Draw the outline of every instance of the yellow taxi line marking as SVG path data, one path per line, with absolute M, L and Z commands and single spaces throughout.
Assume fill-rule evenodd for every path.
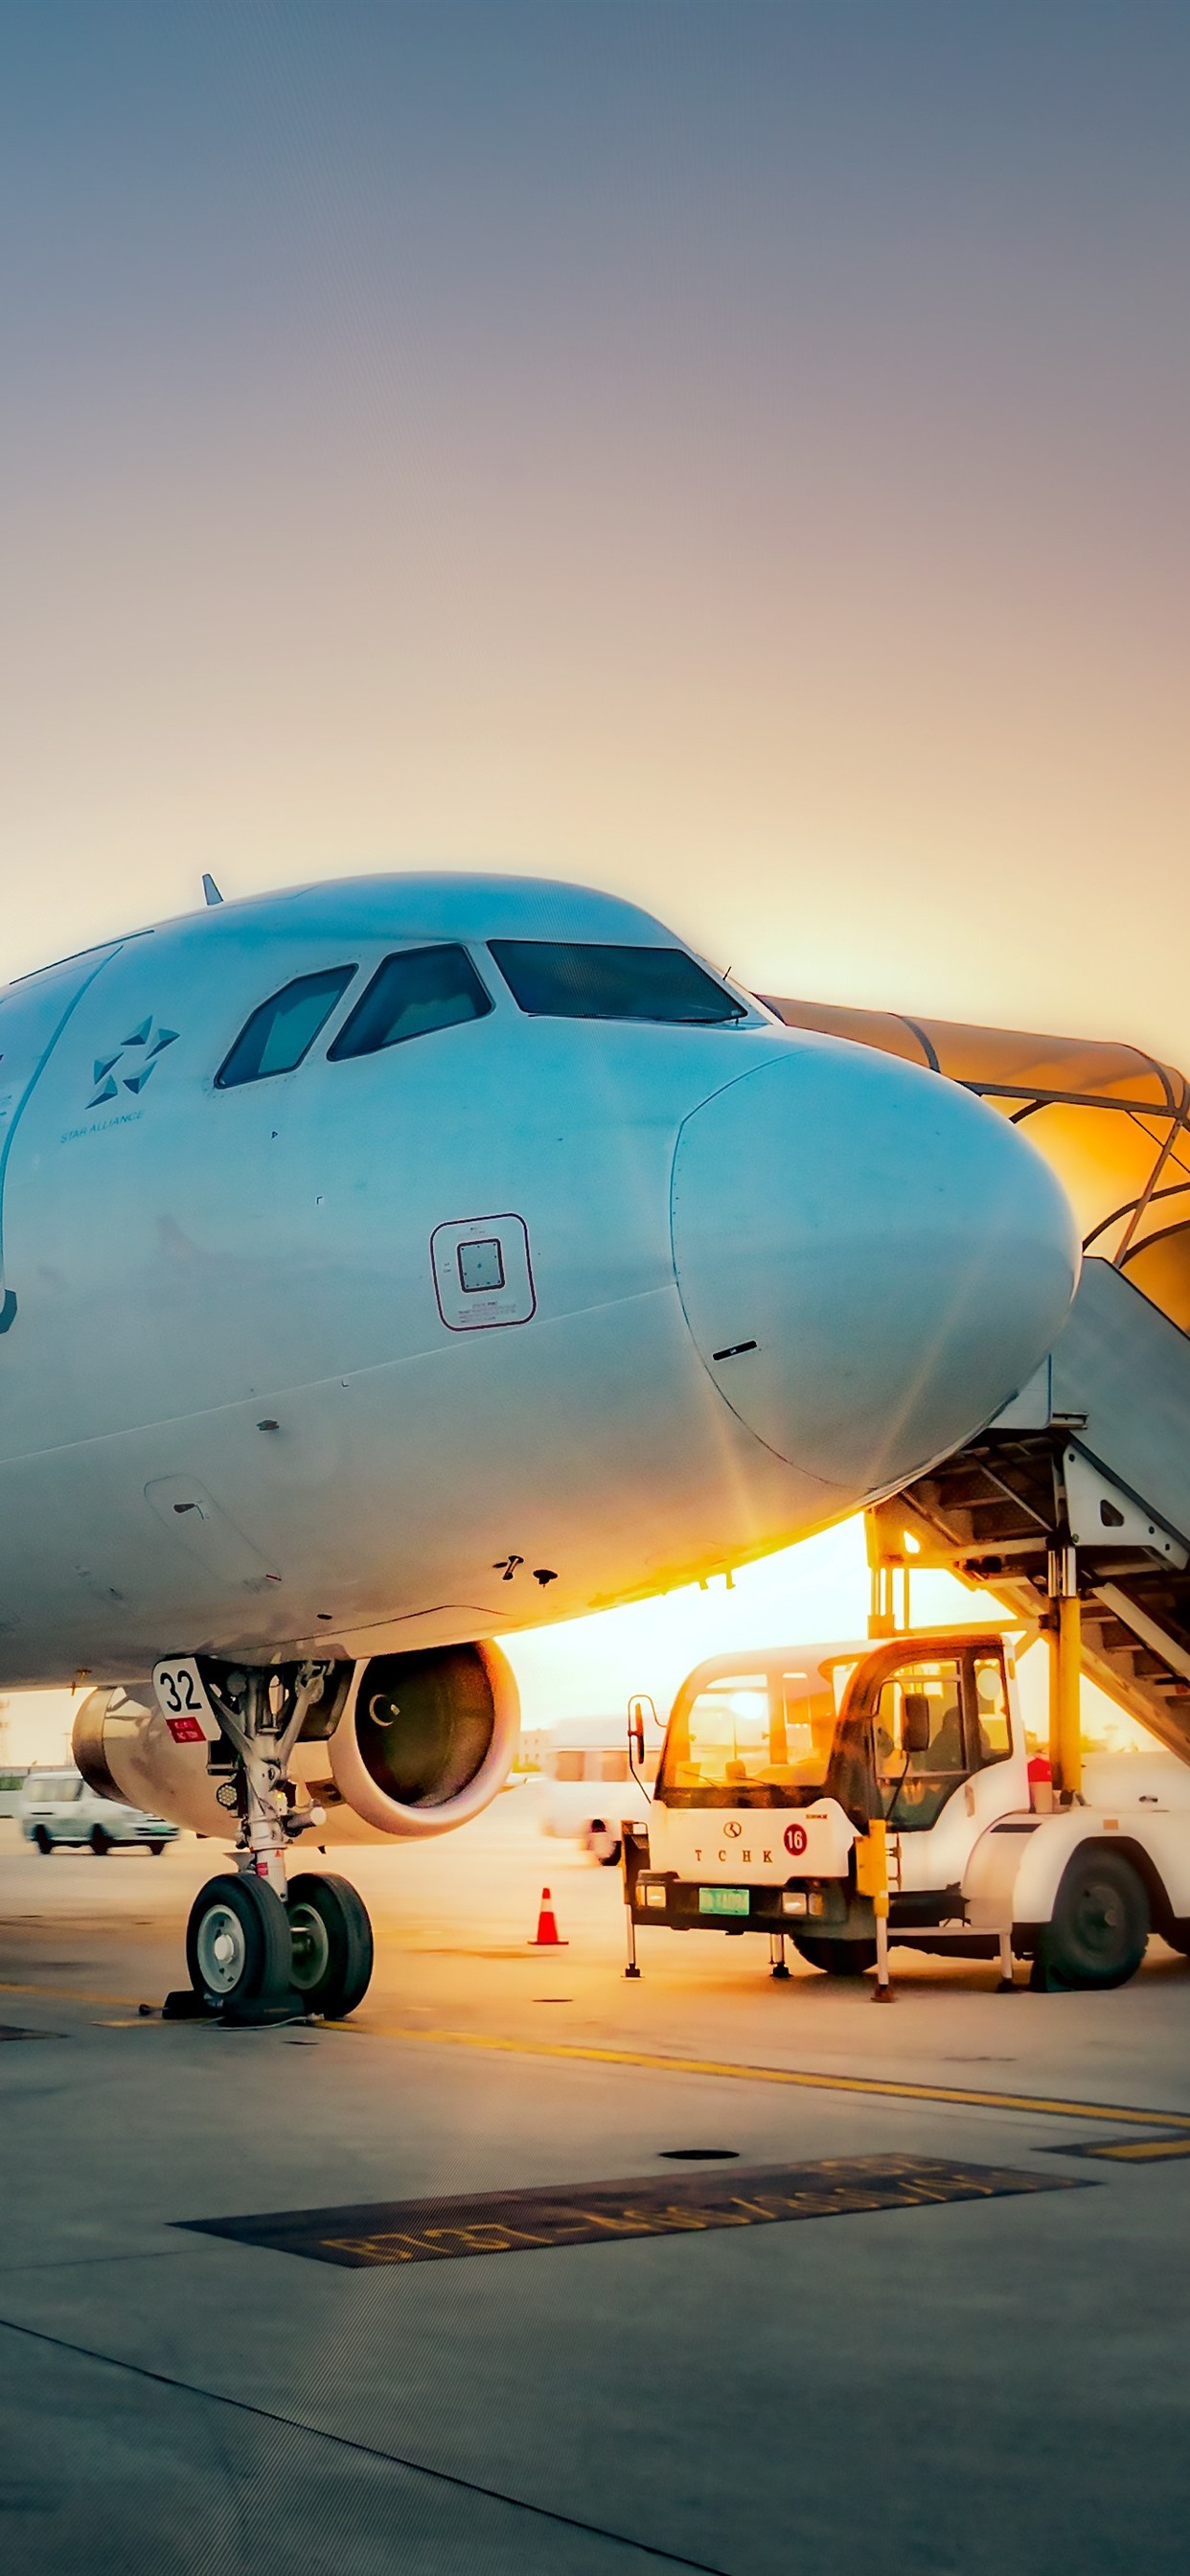
M 355 2022 L 355 2030 L 368 2035 L 573 2061 L 634 2067 L 644 2070 L 937 2103 L 1060 2118 L 1072 2118 L 1190 2131 L 1190 2114 L 1052 2097 L 918 2083 L 905 2080 L 681 2057 L 578 2043 L 553 2042 L 441 2029 L 423 2030 L 396 2025 L 379 2029 Z
M 1095 2155 L 1122 2161 L 1156 2161 L 1190 2156 L 1190 2139 L 1179 2138 L 1137 2141 L 1131 2140 L 1114 2143 L 1092 2150 Z
M 328 2031 L 563 2060 L 635 2067 L 643 2070 L 945 2104 L 1044 2116 L 1190 2131 L 1190 2113 L 978 2089 L 924 2084 L 905 2080 L 766 2066 L 605 2047 L 393 2024 L 383 2025 L 328 2019 L 323 2026 Z M 141 2017 L 136 1999 L 0 1980 L 0 1992 L 30 1996 L 53 2006 L 62 2002 L 129 2007 L 137 2012 L 137 2022 L 103 2022 L 98 2027 L 131 2027 L 160 2018 L 156 2013 Z M 1145 2145 L 1120 2145 L 1119 2154 L 1139 2157 L 1150 2151 Z M 1151 2151 L 1155 2156 L 1161 2143 L 1154 2140 Z
M 39 1984 L 25 1984 L 0 1980 L 0 1993 L 23 1995 L 43 2001 L 51 2007 L 63 2002 L 125 2008 L 138 2013 L 140 1999 L 117 1995 L 53 1988 Z

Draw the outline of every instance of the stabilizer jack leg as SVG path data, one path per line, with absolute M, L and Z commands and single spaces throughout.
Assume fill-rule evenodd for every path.
M 888 1933 L 888 1899 L 885 1893 L 882 1910 L 879 1896 L 875 1901 L 876 1977 L 872 2000 L 877 2003 L 893 2003 L 896 1999 L 890 1976 Z

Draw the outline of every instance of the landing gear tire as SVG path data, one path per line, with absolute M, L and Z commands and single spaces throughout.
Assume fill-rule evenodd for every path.
M 1052 1920 L 1041 1932 L 1036 1963 L 1043 1981 L 1071 1989 L 1110 1989 L 1129 1981 L 1144 1959 L 1150 1928 L 1149 1896 L 1138 1872 L 1124 1854 L 1094 1849 L 1073 1856 L 1061 1882 Z
M 111 1849 L 110 1837 L 102 1826 L 97 1824 L 93 1828 L 90 1835 L 90 1848 L 95 1857 L 106 1857 Z
M 808 1964 L 835 1977 L 858 1978 L 873 1966 L 876 1960 L 876 1945 L 874 1941 L 863 1939 L 850 1940 L 837 1938 L 795 1935 L 795 1946 Z
M 258 2018 L 284 2007 L 291 1985 L 292 1943 L 286 1906 L 266 1881 L 252 1875 L 220 1875 L 207 1882 L 193 1903 L 187 1928 L 186 1957 L 192 1987 L 211 2011 L 221 2011 L 230 2018 Z
M 304 1873 L 289 1882 L 288 1917 L 292 1948 L 291 1985 L 308 2009 L 332 2019 L 342 2019 L 357 2008 L 368 1988 L 373 1968 L 373 1934 L 367 1910 L 353 1885 L 337 1875 Z
M 32 1839 L 39 1853 L 45 1857 L 53 1856 L 54 1844 L 53 1839 L 44 1826 L 39 1825 L 35 1828 Z

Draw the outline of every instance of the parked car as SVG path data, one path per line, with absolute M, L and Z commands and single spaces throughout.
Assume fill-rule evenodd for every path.
M 87 1846 L 98 1857 L 105 1856 L 114 1845 L 144 1845 L 155 1857 L 179 1834 L 176 1824 L 97 1796 L 74 1768 L 31 1769 L 27 1775 L 19 1808 L 22 1834 L 46 1857 L 59 1845 Z

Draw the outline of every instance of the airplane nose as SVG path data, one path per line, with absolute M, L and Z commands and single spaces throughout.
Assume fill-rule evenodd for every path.
M 792 1464 L 856 1495 L 890 1490 L 976 1432 L 1025 1383 L 1057 1337 L 1077 1281 L 1080 1254 L 1072 1210 L 1046 1163 L 996 1111 L 940 1076 L 851 1044 L 823 1037 L 733 1081 L 688 1116 L 677 1139 L 672 1182 L 673 1248 L 680 1295 L 695 1344 L 722 1397 L 759 1439 Z

